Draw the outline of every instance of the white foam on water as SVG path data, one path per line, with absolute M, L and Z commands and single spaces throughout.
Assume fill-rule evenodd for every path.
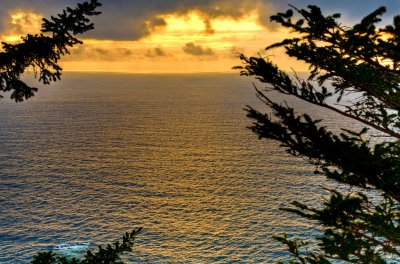
M 57 251 L 58 254 L 65 256 L 71 257 L 75 257 L 82 256 L 86 251 L 92 247 L 93 247 L 93 244 L 89 242 L 67 242 L 63 243 L 60 243 L 51 248 L 56 251 Z

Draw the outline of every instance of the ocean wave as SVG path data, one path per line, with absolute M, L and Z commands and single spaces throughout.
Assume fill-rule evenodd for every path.
M 80 251 L 85 251 L 90 248 L 94 246 L 94 244 L 89 242 L 65 242 L 56 245 L 52 247 L 52 250 L 68 252 L 73 252 L 77 251 L 82 252 Z

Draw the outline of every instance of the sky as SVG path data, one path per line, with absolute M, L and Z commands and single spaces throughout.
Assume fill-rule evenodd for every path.
M 320 6 L 324 14 L 342 13 L 342 23 L 350 26 L 380 6 L 386 6 L 388 10 L 384 18 L 383 25 L 390 23 L 393 16 L 400 13 L 400 0 L 307 0 L 141 0 L 99 0 L 103 5 L 100 9 L 101 15 L 93 18 L 95 29 L 81 36 L 84 44 L 72 49 L 71 54 L 63 59 L 61 64 L 65 71 L 91 71 L 114 72 L 152 73 L 230 72 L 232 67 L 240 64 L 237 54 L 243 53 L 249 56 L 257 55 L 268 56 L 284 70 L 296 69 L 301 70 L 307 69 L 305 65 L 287 57 L 280 49 L 265 54 L 264 47 L 290 36 L 289 31 L 269 22 L 269 17 L 277 12 L 285 11 L 292 5 L 298 8 L 306 8 L 310 3 Z M 57 14 L 68 6 L 72 7 L 84 0 L 1 0 L 0 18 L 0 39 L 5 42 L 12 43 L 19 40 L 22 35 L 39 32 L 42 18 Z

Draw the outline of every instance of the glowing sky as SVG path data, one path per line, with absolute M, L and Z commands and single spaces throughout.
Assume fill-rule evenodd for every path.
M 232 67 L 240 63 L 237 58 L 239 51 L 249 55 L 264 54 L 263 48 L 288 36 L 288 32 L 268 22 L 268 17 L 279 11 L 285 11 L 290 3 L 303 9 L 308 4 L 318 4 L 326 14 L 339 12 L 343 14 L 343 23 L 351 24 L 383 4 L 388 8 L 387 19 L 400 12 L 400 1 L 386 0 L 376 1 L 354 0 L 316 1 L 290 0 L 186 0 L 100 0 L 103 5 L 100 10 L 104 13 L 94 19 L 96 29 L 82 37 L 85 44 L 73 49 L 70 56 L 63 59 L 62 66 L 66 71 L 148 72 L 230 72 Z M 17 41 L 22 34 L 39 32 L 42 18 L 57 13 L 67 6 L 72 6 L 81 1 L 55 0 L 30 1 L 26 0 L 2 0 L 0 28 L 0 37 L 2 41 L 10 42 Z M 278 50 L 268 55 L 285 69 L 293 68 L 304 69 L 304 65 L 293 60 L 289 60 Z

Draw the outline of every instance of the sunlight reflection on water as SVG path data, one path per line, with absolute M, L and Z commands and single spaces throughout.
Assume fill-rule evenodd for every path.
M 283 255 L 282 246 L 273 241 L 271 235 L 285 232 L 307 238 L 319 232 L 309 223 L 278 209 L 294 199 L 314 204 L 317 196 L 324 195 L 320 185 L 336 185 L 312 174 L 314 168 L 302 160 L 287 155 L 276 142 L 259 141 L 246 127 L 251 123 L 242 109 L 246 104 L 259 105 L 248 79 L 230 75 L 128 75 L 66 74 L 62 82 L 41 90 L 37 96 L 29 102 L 20 104 L 4 101 L 0 102 L 0 205 L 0 263 L 28 262 L 35 251 L 45 250 L 65 241 L 79 241 L 96 244 L 115 241 L 127 231 L 143 225 L 144 230 L 138 237 L 134 252 L 128 259 L 132 262 L 167 263 L 224 263 L 228 262 L 257 263 L 278 259 Z M 327 117 L 332 123 L 338 122 L 335 118 Z

